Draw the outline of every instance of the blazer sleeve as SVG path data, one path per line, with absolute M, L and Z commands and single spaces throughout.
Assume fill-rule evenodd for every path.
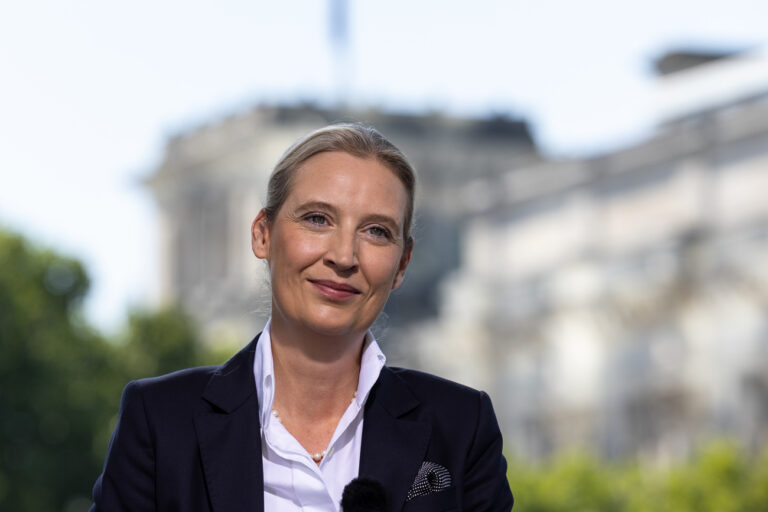
M 136 382 L 130 382 L 123 392 L 117 425 L 112 435 L 102 473 L 98 478 L 93 489 L 94 503 L 89 512 L 107 511 L 112 512 L 142 512 L 155 511 L 155 463 L 154 450 L 148 426 L 145 406 L 140 385 Z
M 488 511 L 509 512 L 513 506 L 513 498 L 507 478 L 507 468 L 506 461 L 502 453 L 502 437 L 490 399 L 486 393 L 481 392 L 477 427 L 475 431 L 475 436 L 467 458 L 466 470 L 463 493 L 463 509 L 467 511 Z

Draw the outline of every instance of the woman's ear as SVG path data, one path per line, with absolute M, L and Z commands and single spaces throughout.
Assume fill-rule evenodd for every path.
M 414 244 L 414 239 L 410 236 L 407 241 L 400 260 L 398 269 L 395 276 L 392 289 L 393 290 L 397 288 L 402 284 L 404 277 L 405 272 L 408 265 L 410 261 Z
M 266 215 L 266 211 L 263 208 L 258 214 L 254 220 L 251 227 L 252 241 L 252 250 L 255 256 L 260 259 L 268 259 L 269 253 L 269 244 L 270 240 L 269 223 Z

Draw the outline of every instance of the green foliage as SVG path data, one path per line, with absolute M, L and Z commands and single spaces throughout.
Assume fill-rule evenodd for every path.
M 511 477 L 515 481 L 520 474 L 523 488 L 517 485 L 515 490 L 518 497 L 518 506 L 530 511 L 541 512 L 567 510 L 575 512 L 587 512 L 596 510 L 613 511 L 621 510 L 617 504 L 619 496 L 612 484 L 604 478 L 605 471 L 597 461 L 585 455 L 575 454 L 563 457 L 554 464 L 550 464 L 535 471 L 525 470 L 513 473 Z M 536 497 L 531 501 L 528 497 Z
M 662 510 L 666 512 L 733 512 L 737 511 L 768 512 L 768 448 L 761 456 L 750 459 L 734 443 L 718 442 L 707 446 L 693 460 L 665 469 L 626 463 L 605 464 L 591 456 L 583 454 L 563 455 L 542 465 L 524 465 L 512 459 L 508 475 L 516 500 L 515 508 L 516 512 L 649 512 Z
M 29 511 L 87 510 L 91 486 L 99 474 L 116 416 L 122 388 L 131 379 L 164 373 L 194 365 L 207 358 L 187 317 L 177 310 L 137 311 L 130 314 L 125 331 L 112 343 L 86 324 L 81 315 L 81 304 L 90 283 L 81 263 L 34 246 L 19 236 L 0 230 L 0 510 Z
M 20 237 L 0 232 L 0 412 L 0 510 L 56 510 L 74 494 L 87 488 L 100 455 L 93 451 L 93 426 L 109 422 L 109 404 L 114 398 L 114 390 L 118 384 L 113 376 L 111 349 L 99 335 L 85 325 L 78 314 L 80 303 L 88 288 L 88 278 L 79 262 L 31 246 Z
M 141 310 L 132 311 L 129 315 L 126 329 L 121 337 L 118 350 L 128 377 L 133 379 L 163 374 L 200 364 L 203 354 L 199 340 L 190 320 L 184 313 L 176 309 L 166 309 L 156 312 Z

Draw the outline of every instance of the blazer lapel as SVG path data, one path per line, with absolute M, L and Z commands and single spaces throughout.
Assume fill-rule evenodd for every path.
M 195 417 L 195 424 L 205 477 L 213 511 L 218 512 L 263 511 L 263 477 L 259 409 L 253 373 L 253 361 L 257 337 L 212 376 L 202 396 L 212 407 Z
M 398 511 L 402 509 L 407 493 L 425 457 L 431 429 L 428 424 L 409 417 L 408 413 L 418 408 L 419 403 L 402 380 L 388 368 L 384 367 L 368 399 L 365 410 L 359 476 L 372 478 L 382 483 L 387 495 L 387 510 Z

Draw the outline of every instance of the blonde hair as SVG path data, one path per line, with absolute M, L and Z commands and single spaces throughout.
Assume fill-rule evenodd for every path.
M 408 245 L 412 242 L 410 234 L 413 220 L 415 189 L 415 171 L 402 152 L 374 128 L 356 123 L 344 123 L 330 125 L 311 132 L 294 143 L 282 156 L 274 168 L 269 178 L 265 214 L 268 221 L 273 221 L 289 194 L 293 176 L 301 164 L 313 156 L 323 152 L 340 151 L 361 158 L 375 158 L 394 173 L 404 185 L 407 195 L 407 201 L 403 229 L 404 239 Z

